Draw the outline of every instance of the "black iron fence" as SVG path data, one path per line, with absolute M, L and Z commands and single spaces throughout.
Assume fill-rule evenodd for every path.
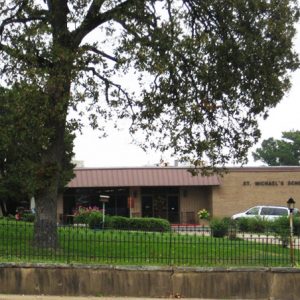
M 300 264 L 300 244 L 297 235 L 290 240 L 290 236 L 271 233 L 245 233 L 235 230 L 229 231 L 224 237 L 214 237 L 213 233 L 208 227 L 194 226 L 173 226 L 171 231 L 166 232 L 129 230 L 91 229 L 85 226 L 58 226 L 56 230 L 58 242 L 56 248 L 37 247 L 34 241 L 34 228 L 32 223 L 1 220 L 0 225 L 0 261 L 5 262 L 37 262 L 60 263 L 107 264 L 143 265 L 207 266 L 290 266 Z

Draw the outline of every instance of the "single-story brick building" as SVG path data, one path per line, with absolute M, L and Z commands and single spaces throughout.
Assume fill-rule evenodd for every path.
M 75 169 L 76 176 L 67 186 L 63 195 L 58 202 L 58 215 L 61 221 L 67 216 L 71 216 L 74 209 L 79 206 L 101 206 L 99 195 L 105 195 L 110 197 L 106 207 L 106 213 L 112 215 L 152 217 L 159 217 L 168 219 L 171 223 L 198 223 L 197 212 L 204 208 L 208 210 L 212 216 L 228 216 L 259 204 L 286 205 L 287 200 L 292 196 L 296 202 L 296 207 L 300 207 L 300 167 L 244 167 L 228 168 L 228 172 L 222 175 L 202 176 L 193 176 L 186 168 L 178 167 L 142 167 L 138 168 L 81 168 Z

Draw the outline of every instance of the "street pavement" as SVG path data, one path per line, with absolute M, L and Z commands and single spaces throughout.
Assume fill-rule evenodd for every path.
M 6 295 L 0 294 L 0 300 L 118 300 L 122 299 L 131 300 L 144 300 L 149 299 L 154 300 L 158 299 L 161 300 L 161 298 L 143 298 L 123 297 L 107 297 L 101 296 L 97 297 L 87 296 L 77 296 L 79 297 L 73 296 L 56 296 L 36 295 Z
M 100 297 L 102 296 L 97 297 L 93 297 L 85 296 L 87 297 L 79 296 L 81 297 L 69 296 L 56 296 L 34 295 L 6 295 L 0 294 L 0 300 L 119 300 L 123 299 L 128 300 L 162 300 L 162 298 L 146 298 L 142 297 L 138 298 L 134 297 Z M 200 298 L 183 298 L 181 299 L 188 300 L 196 300 L 196 299 L 200 300 Z M 163 299 L 179 299 L 179 296 L 175 297 L 165 298 Z M 206 300 L 202 298 L 201 298 L 201 300 Z M 215 300 L 213 299 L 208 299 L 211 300 Z M 222 299 L 225 300 L 227 299 Z M 238 300 L 240 299 L 235 299 Z
M 121 297 L 91 297 L 85 296 L 87 297 L 79 296 L 81 297 L 69 296 L 57 296 L 29 295 L 0 295 L 0 300 L 116 300 L 120 299 L 133 300 L 142 300 L 149 299 L 154 300 L 158 299 L 161 300 L 161 298 L 141 298 Z

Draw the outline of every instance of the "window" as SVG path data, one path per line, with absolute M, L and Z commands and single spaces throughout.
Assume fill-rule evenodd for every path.
M 276 207 L 263 207 L 261 210 L 261 215 L 264 216 L 283 216 L 288 215 L 288 210 L 284 208 Z
M 274 212 L 274 208 L 267 207 L 263 207 L 261 210 L 261 214 L 262 216 L 269 215 L 275 215 Z
M 259 207 L 253 207 L 255 208 L 250 208 L 252 209 L 248 210 L 246 214 L 249 215 L 258 215 L 259 211 Z
M 273 213 L 271 214 L 276 215 L 283 216 L 288 215 L 288 210 L 283 208 L 273 208 Z

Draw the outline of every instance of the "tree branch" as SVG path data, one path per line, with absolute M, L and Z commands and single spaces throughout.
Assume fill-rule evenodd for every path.
M 72 34 L 72 39 L 77 47 L 86 35 L 102 24 L 109 21 L 114 19 L 118 14 L 123 14 L 127 11 L 129 7 L 134 4 L 136 0 L 128 0 L 118 5 L 112 9 L 103 13 L 100 13 L 100 9 L 105 1 L 103 0 L 94 0 L 92 3 L 86 16 L 80 27 L 77 28 Z
M 117 62 L 119 61 L 115 58 L 115 57 L 108 54 L 100 50 L 93 46 L 89 45 L 84 45 L 80 48 L 83 50 L 87 51 L 91 51 L 104 57 L 112 61 Z
M 125 97 L 130 108 L 133 114 L 134 114 L 133 106 L 132 104 L 132 100 L 126 91 L 126 90 L 123 89 L 121 85 L 114 82 L 103 76 L 92 67 L 88 67 L 84 69 L 86 70 L 85 71 L 89 72 L 89 71 L 93 73 L 93 75 L 97 77 L 104 82 L 105 86 L 105 95 L 106 101 L 109 105 L 109 87 L 112 86 L 116 88 L 117 88 L 118 92 L 122 93 Z
M 0 26 L 0 34 L 1 36 L 4 30 L 6 28 L 4 27 L 10 24 L 17 23 L 23 23 L 23 24 L 34 21 L 41 20 L 39 21 L 44 21 L 45 19 L 45 17 L 33 17 L 29 18 L 20 18 L 16 19 L 10 18 L 3 21 Z
M 3 20 L 0 26 L 0 34 L 1 36 L 6 26 L 10 24 L 17 23 L 26 23 L 38 20 L 43 21 L 46 17 L 48 13 L 48 11 L 44 10 L 33 10 L 32 13 L 31 17 L 21 17 L 21 13 L 25 8 L 28 3 L 28 1 L 26 0 L 21 3 L 19 7 L 17 5 L 10 9 L 9 10 L 13 12 L 13 11 L 17 9 L 17 11 L 11 16 L 6 19 Z

